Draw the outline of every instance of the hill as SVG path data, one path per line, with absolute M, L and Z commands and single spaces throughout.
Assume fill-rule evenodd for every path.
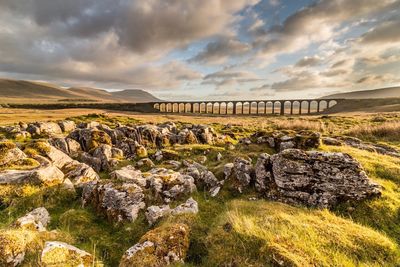
M 134 103 L 158 101 L 160 100 L 147 92 L 139 89 L 127 89 L 120 91 L 110 92 L 102 89 L 83 87 L 64 88 L 54 84 L 29 81 L 25 81 L 6 79 L 0 79 L 0 98 L 2 102 L 11 103 L 24 103 L 47 102 L 127 102 Z
M 390 88 L 385 88 L 370 90 L 357 91 L 342 93 L 334 94 L 322 97 L 323 99 L 332 98 L 337 98 L 354 99 L 358 99 L 379 98 L 396 98 L 400 97 L 400 87 L 388 87 Z

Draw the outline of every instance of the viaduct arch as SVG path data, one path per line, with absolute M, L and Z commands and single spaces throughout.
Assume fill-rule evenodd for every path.
M 229 115 L 265 115 L 269 114 L 286 115 L 294 115 L 317 114 L 322 112 L 334 106 L 344 99 L 298 99 L 296 100 L 255 100 L 233 101 L 178 101 L 156 102 L 148 103 L 157 111 L 161 113 L 176 113 L 199 114 L 206 113 L 206 114 Z

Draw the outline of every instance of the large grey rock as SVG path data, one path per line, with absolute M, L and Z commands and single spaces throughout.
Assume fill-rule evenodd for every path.
M 152 225 L 160 219 L 166 216 L 170 215 L 174 216 L 182 214 L 190 214 L 190 213 L 194 214 L 198 213 L 199 209 L 198 208 L 198 204 L 193 198 L 189 198 L 186 202 L 179 205 L 173 209 L 171 209 L 169 205 L 156 206 L 152 206 L 148 207 L 146 212 L 145 214 L 146 218 L 150 225 Z
M 85 206 L 90 204 L 99 212 L 105 215 L 111 222 L 120 222 L 127 221 L 132 222 L 136 220 L 140 210 L 144 209 L 145 207 L 143 190 L 137 185 L 133 183 L 129 183 L 115 184 L 107 181 L 102 183 L 89 183 L 84 186 L 82 196 L 83 205 Z
M 49 139 L 49 143 L 56 148 L 67 154 L 71 156 L 76 156 L 81 150 L 80 144 L 76 141 L 70 138 L 58 137 L 54 137 L 56 138 Z
M 332 207 L 341 202 L 348 200 L 360 200 L 380 195 L 380 187 L 369 179 L 359 163 L 349 155 L 340 153 L 306 152 L 296 149 L 289 149 L 271 157 L 273 178 L 278 192 L 278 197 L 286 201 L 297 203 L 302 203 L 310 206 L 321 207 Z
M 96 148 L 102 144 L 112 145 L 112 140 L 110 136 L 104 131 L 99 130 L 96 128 L 88 128 L 80 129 L 78 128 L 70 133 L 68 137 L 73 139 L 77 141 L 81 146 L 82 150 L 89 152 Z
M 88 165 L 93 168 L 96 172 L 100 172 L 102 169 L 102 160 L 99 158 L 95 157 L 90 154 L 86 152 L 83 152 L 79 154 L 79 161 Z
M 144 158 L 140 160 L 136 163 L 137 168 L 138 167 L 152 168 L 156 166 L 155 165 L 151 160 L 152 159 L 147 158 Z

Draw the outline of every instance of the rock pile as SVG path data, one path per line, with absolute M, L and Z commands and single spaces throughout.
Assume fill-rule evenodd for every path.
M 132 166 L 127 166 L 110 174 L 113 180 L 106 180 L 86 184 L 83 191 L 82 200 L 84 205 L 91 204 L 95 209 L 104 214 L 112 222 L 135 221 L 140 211 L 145 208 L 147 204 L 154 202 L 168 203 L 172 200 L 178 200 L 185 196 L 187 196 L 196 191 L 196 187 L 193 176 L 186 175 L 170 170 L 162 168 L 154 168 L 147 172 L 143 173 Z

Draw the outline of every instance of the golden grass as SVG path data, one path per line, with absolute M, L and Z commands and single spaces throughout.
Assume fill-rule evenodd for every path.
M 324 132 L 328 130 L 329 126 L 320 120 L 295 119 L 293 120 L 278 120 L 274 122 L 276 129 L 283 130 L 309 130 L 321 132 Z
M 370 140 L 377 140 L 396 141 L 400 141 L 400 121 L 393 121 L 389 122 L 385 122 L 381 124 L 377 125 L 365 124 L 356 126 L 351 130 L 347 132 L 347 135 L 354 136 L 365 139 Z
M 327 210 L 310 210 L 279 203 L 260 201 L 253 202 L 241 200 L 233 200 L 222 222 L 230 224 L 221 225 L 209 238 L 211 254 L 209 260 L 217 265 L 227 262 L 234 262 L 240 266 L 269 266 L 273 265 L 292 266 L 394 266 L 399 260 L 398 248 L 394 242 L 384 235 L 370 228 L 359 225 L 348 219 L 342 218 Z M 217 239 L 223 237 L 223 241 Z
M 345 146 L 341 147 L 323 146 L 320 148 L 325 151 L 348 153 L 360 162 L 369 177 L 383 187 L 382 197 L 360 203 L 349 210 L 346 204 L 336 210 L 339 214 L 353 218 L 357 222 L 381 230 L 394 239 L 399 243 L 400 241 L 400 222 L 398 214 L 400 213 L 400 159 L 393 157 L 379 154 Z

